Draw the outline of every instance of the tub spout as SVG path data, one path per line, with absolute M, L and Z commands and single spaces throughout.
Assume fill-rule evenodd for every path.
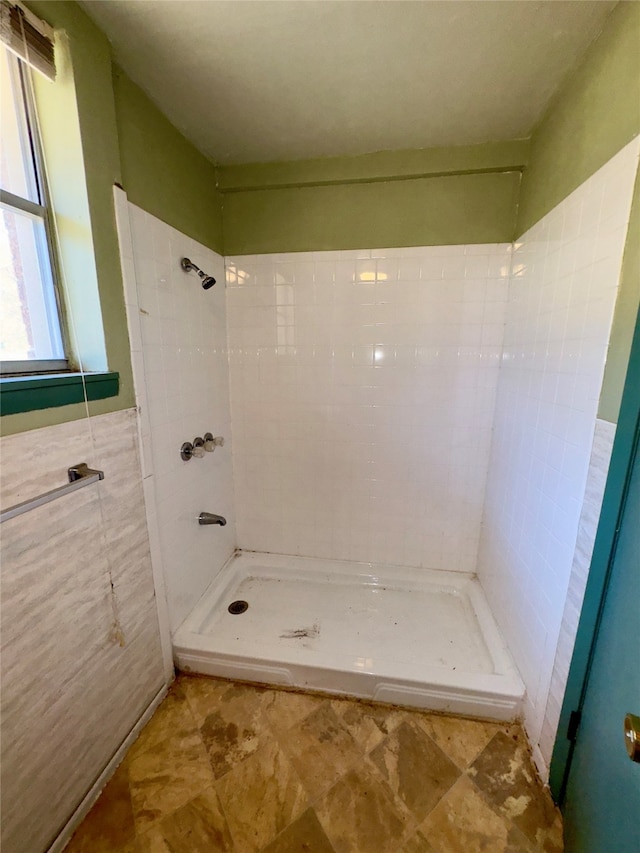
M 201 512 L 198 517 L 198 523 L 201 525 L 217 525 L 224 526 L 227 522 L 225 518 L 219 515 L 211 513 L 205 512 Z

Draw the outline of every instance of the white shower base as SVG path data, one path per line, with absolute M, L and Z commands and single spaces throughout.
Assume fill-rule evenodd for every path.
M 469 574 L 352 563 L 240 551 L 223 569 L 174 636 L 174 656 L 179 669 L 229 678 L 310 689 L 388 703 L 500 720 L 512 720 L 518 715 L 525 689 L 493 618 L 478 581 Z M 250 606 L 241 616 L 228 613 L 228 605 L 236 599 L 246 600 Z

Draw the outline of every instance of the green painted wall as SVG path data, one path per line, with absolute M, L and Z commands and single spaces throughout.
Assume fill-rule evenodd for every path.
M 449 174 L 465 174 L 479 172 L 521 170 L 528 160 L 529 140 L 515 140 L 474 145 L 378 152 L 356 156 L 335 157 L 283 162 L 245 164 L 218 167 L 218 186 L 223 192 L 252 189 L 323 184 L 382 181 L 402 178 L 406 179 Z
M 120 396 L 90 404 L 94 414 L 134 405 L 129 349 L 112 196 L 113 182 L 121 183 L 134 203 L 214 249 L 228 254 L 499 241 L 507 242 L 542 217 L 640 131 L 640 3 L 620 2 L 610 17 L 605 28 L 555 98 L 529 143 L 522 140 L 465 147 L 377 153 L 353 157 L 214 168 L 168 121 L 135 84 L 112 63 L 108 41 L 75 2 L 31 1 L 33 11 L 67 33 L 73 65 L 90 215 L 109 369 L 120 372 Z M 610 357 L 607 364 L 600 414 L 611 420 L 616 419 L 634 317 L 640 297 L 640 256 L 631 235 L 625 253 L 622 290 L 616 311 Z M 3 417 L 2 430 L 7 433 L 80 418 L 86 413 L 83 405 Z M 640 203 L 636 189 L 632 220 L 636 233 L 640 224 Z
M 607 20 L 603 31 L 586 52 L 582 60 L 559 91 L 532 136 L 528 166 L 524 172 L 518 212 L 517 235 L 522 234 L 574 190 L 640 132 L 640 2 L 620 2 Z M 620 292 L 617 303 L 598 416 L 616 423 L 640 296 L 640 190 L 636 184 L 630 226 L 624 258 Z
M 113 65 L 109 41 L 75 2 L 49 2 L 45 0 L 29 0 L 28 7 L 55 28 L 64 31 L 73 73 L 63 74 L 55 85 L 75 86 L 72 98 L 77 104 L 77 114 L 86 181 L 89 218 L 80 211 L 74 227 L 71 199 L 63 224 L 70 234 L 87 234 L 92 239 L 108 367 L 120 374 L 120 394 L 116 397 L 89 403 L 89 412 L 96 415 L 133 406 L 135 402 L 113 198 L 113 183 L 122 184 L 132 201 L 161 219 L 214 249 L 222 251 L 220 202 L 215 190 L 215 169 L 168 121 L 135 85 Z M 83 403 L 7 416 L 0 418 L 2 434 L 10 434 L 79 419 L 86 416 L 87 410 Z M 70 289 L 85 284 L 74 275 Z M 67 151 L 70 159 L 77 159 L 77 151 L 71 147 Z M 68 102 L 69 92 L 65 90 L 60 97 Z M 82 180 L 80 166 L 77 179 Z
M 168 120 L 138 87 L 115 65 L 112 72 L 123 179 L 122 183 L 130 201 L 212 249 L 222 254 L 222 216 L 221 199 L 216 190 L 216 171 L 214 165 L 201 154 Z
M 528 143 L 519 141 L 457 148 L 382 153 L 354 157 L 218 168 L 219 187 L 224 193 L 223 210 L 224 244 L 226 254 L 253 253 L 511 241 L 514 230 L 521 171 L 527 160 Z
M 129 407 L 135 404 L 128 336 L 112 192 L 113 183 L 121 181 L 120 164 L 113 95 L 110 46 L 106 38 L 75 2 L 32 1 L 28 3 L 33 12 L 67 34 L 73 69 L 87 189 L 87 194 L 102 316 L 109 369 L 120 373 L 120 392 L 118 396 L 89 404 L 90 413 L 98 414 Z M 87 415 L 84 403 L 64 407 L 2 417 L 2 433 L 8 434 L 78 419 Z
M 532 135 L 528 165 L 524 173 L 518 214 L 517 235 L 521 235 L 574 190 L 640 132 L 640 2 L 620 2 L 607 20 L 604 30 L 587 51 L 579 64 L 558 92 Z

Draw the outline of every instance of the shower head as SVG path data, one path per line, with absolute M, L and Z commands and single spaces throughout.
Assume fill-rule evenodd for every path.
M 212 276 L 207 275 L 188 258 L 184 257 L 181 261 L 181 266 L 183 270 L 187 272 L 192 270 L 196 272 L 200 278 L 203 289 L 208 290 L 216 283 L 216 279 Z

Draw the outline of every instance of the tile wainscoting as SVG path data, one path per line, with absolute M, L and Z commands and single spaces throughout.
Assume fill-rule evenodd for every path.
M 105 471 L 105 479 L 3 523 L 2 529 L 2 846 L 13 853 L 31 853 L 50 845 L 165 682 L 140 470 L 135 410 L 128 410 L 1 438 L 3 508 L 64 484 L 69 466 L 82 462 Z

